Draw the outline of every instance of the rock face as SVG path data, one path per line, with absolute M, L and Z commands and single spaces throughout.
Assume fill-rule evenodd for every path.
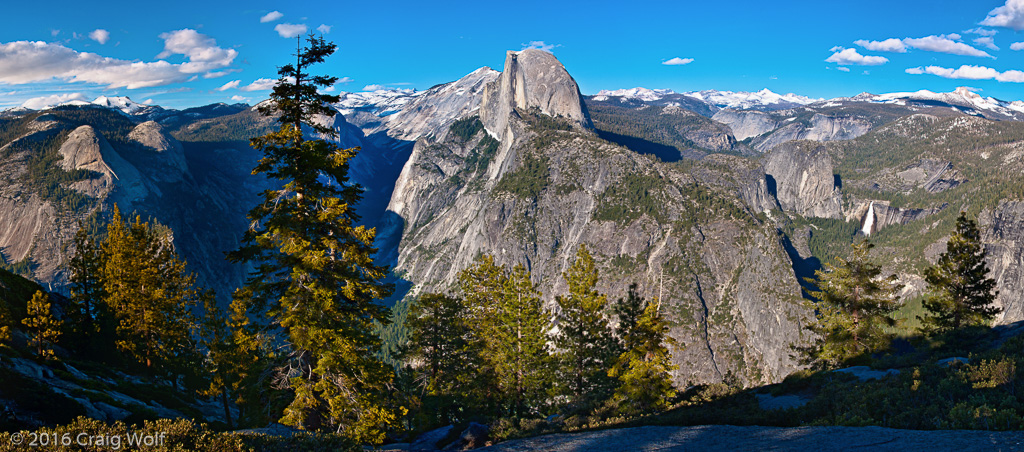
M 781 144 L 791 141 L 800 140 L 807 140 L 823 142 L 830 141 L 849 140 L 860 136 L 868 132 L 871 127 L 871 123 L 864 119 L 853 117 L 833 117 L 815 113 L 809 120 L 808 124 L 797 121 L 789 123 L 783 121 L 780 128 L 760 138 L 754 140 L 754 148 L 762 152 L 766 152 Z
M 432 88 L 417 98 L 399 112 L 387 117 L 386 127 L 390 136 L 400 140 L 413 141 L 421 136 L 434 135 L 440 136 L 448 132 L 448 127 L 453 119 L 469 116 L 479 109 L 483 92 L 486 86 L 498 79 L 500 73 L 487 67 L 483 67 L 456 81 Z
M 74 130 L 59 150 L 63 159 L 60 164 L 64 170 L 83 169 L 97 172 L 100 176 L 98 180 L 81 181 L 78 188 L 88 196 L 97 197 L 104 195 L 113 190 L 115 180 L 119 198 L 130 202 L 144 198 L 148 193 L 138 169 L 121 157 L 102 136 L 98 135 L 91 126 L 83 125 Z
M 815 113 L 809 117 L 800 121 L 796 111 L 787 111 L 780 113 L 770 113 L 753 110 L 738 111 L 730 109 L 725 109 L 716 113 L 712 119 L 729 126 L 738 140 L 752 138 L 754 148 L 762 152 L 766 152 L 783 143 L 796 140 L 807 140 L 824 142 L 854 139 L 868 132 L 872 126 L 871 122 L 864 118 L 849 116 L 832 116 L 819 113 Z
M 862 234 L 869 236 L 887 226 L 898 224 L 906 224 L 932 215 L 946 208 L 948 204 L 928 209 L 913 209 L 892 207 L 888 201 L 859 201 L 846 211 L 846 221 L 859 220 Z
M 167 133 L 161 125 L 154 121 L 149 121 L 138 124 L 127 137 L 140 146 L 140 156 L 154 163 L 159 170 L 152 173 L 157 180 L 167 182 L 173 182 L 180 181 L 189 170 L 182 145 Z
M 762 135 L 776 129 L 778 125 L 777 121 L 771 117 L 768 113 L 754 110 L 744 111 L 739 111 L 731 109 L 723 109 L 713 115 L 712 119 L 728 126 L 732 131 L 737 140 L 741 140 Z
M 776 196 L 782 209 L 795 212 L 804 216 L 827 218 L 842 218 L 841 196 L 836 185 L 831 159 L 822 146 L 806 143 L 787 143 L 774 149 L 766 158 L 765 169 L 768 179 L 768 189 Z
M 988 257 L 987 262 L 991 271 L 990 276 L 996 280 L 999 293 L 996 303 L 1004 310 L 996 319 L 997 323 L 1006 324 L 1024 320 L 1024 201 L 1002 201 L 994 209 L 987 209 L 979 215 L 979 227 Z
M 555 117 L 560 116 L 587 127 L 592 125 L 577 84 L 553 54 L 538 49 L 528 49 L 521 51 L 508 51 L 501 75 L 484 89 L 480 115 L 485 128 L 494 136 L 501 137 L 505 133 L 509 118 L 516 109 L 529 110 L 536 107 L 541 113 Z
M 790 345 L 801 341 L 801 331 L 807 315 L 789 262 L 773 226 L 761 223 L 747 213 L 732 217 L 702 205 L 694 186 L 713 184 L 722 202 L 743 211 L 744 202 L 730 178 L 716 169 L 737 163 L 709 158 L 706 164 L 690 173 L 597 139 L 587 131 L 539 129 L 510 114 L 506 137 L 513 137 L 487 155 L 480 154 L 481 144 L 489 138 L 482 130 L 465 142 L 451 134 L 439 141 L 426 137 L 418 140 L 397 184 L 388 209 L 395 219 L 383 234 L 401 236 L 396 252 L 396 270 L 417 285 L 417 291 L 447 290 L 478 253 L 488 253 L 503 265 L 525 264 L 551 306 L 553 297 L 567 290 L 560 274 L 571 264 L 578 246 L 584 243 L 600 263 L 602 278 L 598 288 L 613 300 L 623 295 L 630 282 L 638 282 L 646 297 L 661 296 L 666 311 L 676 324 L 671 333 L 683 346 L 673 351 L 673 361 L 681 366 L 674 376 L 678 384 L 721 381 L 730 371 L 746 383 L 777 381 L 798 367 L 790 355 Z M 528 160 L 544 160 L 547 173 L 536 196 L 519 194 L 504 188 L 525 175 L 520 171 Z M 643 214 L 628 214 L 636 200 L 620 198 L 617 189 L 640 182 L 650 185 L 645 196 L 653 210 Z M 550 145 L 536 145 L 538 136 L 558 136 Z M 758 201 L 756 185 L 750 198 Z

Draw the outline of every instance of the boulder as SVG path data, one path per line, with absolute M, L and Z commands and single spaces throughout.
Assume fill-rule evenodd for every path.
M 446 437 L 455 426 L 449 425 L 447 426 L 432 430 L 422 434 L 413 441 L 409 448 L 410 451 L 423 451 L 423 452 L 439 450 L 439 446 L 437 443 Z
M 489 428 L 487 425 L 471 422 L 467 428 L 460 434 L 459 438 L 444 448 L 444 450 L 469 450 L 485 446 L 489 440 Z

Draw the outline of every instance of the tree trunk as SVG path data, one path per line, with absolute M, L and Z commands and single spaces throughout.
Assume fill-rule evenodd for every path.
M 226 386 L 222 386 L 222 390 L 221 395 L 224 411 L 226 423 L 229 429 L 233 429 L 233 425 L 229 407 L 228 400 L 228 391 Z

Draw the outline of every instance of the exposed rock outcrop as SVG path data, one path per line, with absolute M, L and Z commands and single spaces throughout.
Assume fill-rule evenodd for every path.
M 728 126 L 737 140 L 744 140 L 748 138 L 759 136 L 769 132 L 777 128 L 779 123 L 768 114 L 761 111 L 751 110 L 739 111 L 731 109 L 723 109 L 713 115 L 712 119 Z
M 871 128 L 871 123 L 865 119 L 854 117 L 838 117 L 828 116 L 816 113 L 809 120 L 809 125 L 795 120 L 789 123 L 785 121 L 780 122 L 781 127 L 774 131 L 760 138 L 754 140 L 754 148 L 765 153 L 783 143 L 796 140 L 807 140 L 823 142 L 830 141 L 849 140 L 860 136 L 868 132 Z
M 984 210 L 979 216 L 979 227 L 988 257 L 987 262 L 991 271 L 990 276 L 998 282 L 996 288 L 999 292 L 996 302 L 1003 310 L 997 318 L 997 323 L 1005 324 L 1024 320 L 1024 201 L 1002 201 L 994 208 Z
M 906 224 L 932 215 L 946 208 L 948 204 L 928 209 L 912 209 L 892 207 L 888 201 L 872 200 L 855 202 L 852 207 L 848 209 L 845 216 L 847 221 L 859 221 L 861 231 L 866 235 L 871 235 L 885 227 L 897 224 Z
M 137 168 L 120 156 L 101 135 L 97 134 L 91 126 L 83 125 L 72 131 L 59 151 L 63 159 L 60 164 L 64 170 L 83 169 L 99 173 L 100 178 L 80 182 L 74 187 L 89 196 L 96 197 L 103 195 L 114 189 L 114 182 L 117 181 L 119 199 L 130 202 L 142 199 L 147 195 L 148 191 Z
M 165 182 L 176 182 L 181 180 L 189 171 L 182 145 L 175 139 L 168 134 L 162 126 L 154 121 L 149 121 L 138 124 L 127 137 L 141 147 L 138 157 L 152 163 L 155 170 L 151 173 L 155 179 Z
M 486 129 L 494 136 L 500 137 L 504 136 L 510 116 L 518 109 L 529 110 L 536 108 L 542 113 L 554 117 L 560 116 L 587 127 L 592 126 L 591 121 L 577 84 L 554 55 L 549 52 L 535 49 L 528 49 L 520 51 L 507 51 L 503 72 L 496 80 L 488 84 L 483 92 L 480 116 Z
M 826 218 L 842 218 L 841 196 L 836 185 L 831 158 L 823 147 L 807 142 L 800 143 L 787 143 L 772 150 L 765 159 L 765 169 L 768 179 L 768 188 L 777 198 L 783 210 L 792 211 L 804 216 Z
M 390 136 L 402 140 L 410 141 L 426 135 L 442 136 L 447 133 L 449 124 L 455 119 L 468 116 L 480 107 L 483 91 L 488 84 L 499 78 L 500 73 L 488 67 L 483 67 L 456 81 L 432 88 L 417 98 L 399 112 L 387 117 L 386 127 Z

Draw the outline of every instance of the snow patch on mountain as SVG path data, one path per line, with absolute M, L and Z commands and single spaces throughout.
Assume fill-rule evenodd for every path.
M 380 90 L 360 92 L 343 92 L 339 94 L 340 100 L 335 105 L 342 114 L 350 114 L 356 110 L 371 110 L 381 115 L 385 115 L 399 111 L 406 105 L 423 94 L 425 92 L 419 92 L 414 89 L 380 89 Z
M 1024 102 L 1018 101 L 1008 102 L 990 97 L 984 97 L 966 87 L 959 87 L 951 93 L 937 93 L 926 90 L 921 90 L 914 92 L 903 92 L 891 93 L 875 96 L 871 101 L 885 103 L 894 103 L 907 100 L 919 100 L 936 101 L 954 105 L 969 107 L 978 110 L 984 110 L 1006 116 L 1015 117 L 1020 113 L 1024 113 Z
M 593 100 L 604 101 L 611 97 L 618 97 L 638 99 L 644 101 L 650 102 L 659 100 L 669 95 L 677 93 L 670 89 L 649 89 L 641 87 L 635 87 L 637 88 L 612 90 L 600 90 Z
M 695 98 L 722 108 L 729 108 L 742 110 L 763 107 L 775 107 L 788 108 L 807 105 L 824 100 L 819 98 L 817 99 L 790 93 L 782 95 L 773 92 L 766 88 L 756 92 L 740 92 L 709 90 L 683 93 L 684 95 Z

